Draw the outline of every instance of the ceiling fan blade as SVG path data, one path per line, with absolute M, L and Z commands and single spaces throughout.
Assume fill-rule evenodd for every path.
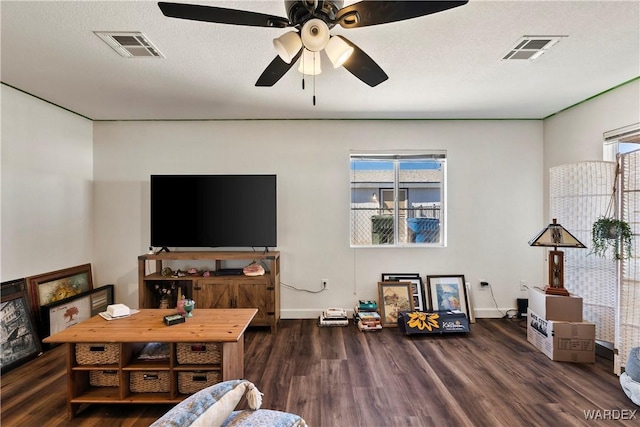
M 354 28 L 381 24 L 405 20 L 439 12 L 467 4 L 468 0 L 461 1 L 361 1 L 341 9 L 338 13 L 335 22 L 340 24 L 343 28 Z
M 341 35 L 342 39 L 355 49 L 354 50 L 350 57 L 346 60 L 343 66 L 356 77 L 368 85 L 374 87 L 388 79 L 388 76 L 375 61 L 357 46 Z
M 164 15 L 170 17 L 207 22 L 249 26 L 282 28 L 290 26 L 289 20 L 285 18 L 255 12 L 199 5 L 159 2 L 158 5 Z
M 276 56 L 263 72 L 254 86 L 263 87 L 269 87 L 278 82 L 297 61 L 301 56 L 303 49 L 301 48 L 294 58 L 288 63 L 281 59 L 280 56 Z

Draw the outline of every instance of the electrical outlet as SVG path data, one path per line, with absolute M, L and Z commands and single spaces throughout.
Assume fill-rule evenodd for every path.
M 323 291 L 325 289 L 328 289 L 328 279 L 321 279 L 321 283 Z
M 520 290 L 522 291 L 526 291 L 528 290 L 528 286 L 526 281 L 525 280 L 521 280 L 520 283 Z

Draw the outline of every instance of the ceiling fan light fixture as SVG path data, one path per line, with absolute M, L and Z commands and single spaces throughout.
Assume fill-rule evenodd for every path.
M 301 29 L 301 37 L 304 47 L 310 51 L 314 52 L 318 52 L 325 48 L 329 40 L 329 28 L 325 22 L 317 18 L 313 18 L 306 22 Z
M 284 34 L 277 38 L 273 39 L 273 45 L 281 59 L 287 63 L 291 63 L 292 60 L 297 54 L 302 47 L 302 42 L 299 35 L 296 31 L 291 31 Z
M 334 36 L 329 39 L 324 50 L 335 68 L 342 66 L 351 55 L 354 51 L 354 48 L 347 43 L 344 39 L 339 36 Z
M 314 52 L 304 48 L 302 56 L 299 62 L 298 71 L 306 75 L 317 75 L 321 73 L 321 63 L 320 56 L 319 52 Z

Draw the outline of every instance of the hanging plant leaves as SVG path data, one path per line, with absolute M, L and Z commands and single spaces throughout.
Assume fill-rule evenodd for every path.
M 592 240 L 593 246 L 590 253 L 594 254 L 603 258 L 607 258 L 607 254 L 611 250 L 615 260 L 622 259 L 625 257 L 631 257 L 632 243 L 632 232 L 628 223 L 624 221 L 613 218 L 602 216 L 592 225 Z

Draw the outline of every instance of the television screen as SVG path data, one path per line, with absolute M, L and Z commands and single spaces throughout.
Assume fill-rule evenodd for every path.
M 277 247 L 277 220 L 276 175 L 151 175 L 151 186 L 151 246 L 159 247 Z

